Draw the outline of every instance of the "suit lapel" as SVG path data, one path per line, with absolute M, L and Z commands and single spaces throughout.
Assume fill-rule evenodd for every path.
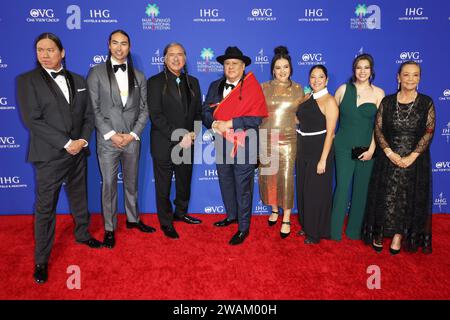
M 56 101 L 56 108 L 60 114 L 63 119 L 67 132 L 70 132 L 72 127 L 71 109 L 71 105 L 67 101 L 63 93 L 58 85 L 43 68 L 40 73 L 45 83 L 49 89 L 52 93 Z M 69 89 L 69 95 L 70 93 L 70 87 Z

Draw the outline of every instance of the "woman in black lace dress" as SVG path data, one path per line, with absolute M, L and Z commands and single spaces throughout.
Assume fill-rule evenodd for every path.
M 387 96 L 383 99 L 377 113 L 376 121 L 375 134 L 378 147 L 383 150 L 376 161 L 374 167 L 369 188 L 363 232 L 363 237 L 367 245 L 371 244 L 375 251 L 380 252 L 383 247 L 383 241 L 384 237 L 393 238 L 389 249 L 392 255 L 399 253 L 402 245 L 406 251 L 416 252 L 420 246 L 424 253 L 431 253 L 432 249 L 431 240 L 431 210 L 432 204 L 430 154 L 430 144 L 433 136 L 435 125 L 435 111 L 432 98 L 417 92 L 417 87 L 420 80 L 421 68 L 416 62 L 408 61 L 401 65 L 397 76 L 399 84 L 399 91 L 395 94 Z

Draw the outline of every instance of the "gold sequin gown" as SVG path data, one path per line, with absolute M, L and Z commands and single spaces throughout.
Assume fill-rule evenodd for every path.
M 283 83 L 276 80 L 272 80 L 262 84 L 262 88 L 264 93 L 268 109 L 269 116 L 264 119 L 260 127 L 260 148 L 259 185 L 260 197 L 264 203 L 268 205 L 277 204 L 277 206 L 286 209 L 292 209 L 294 204 L 294 170 L 297 146 L 296 119 L 296 114 L 298 107 L 304 96 L 303 90 L 300 84 L 294 82 L 290 83 Z M 278 144 L 276 141 L 273 129 L 279 129 Z M 263 152 L 271 159 L 268 163 L 264 159 Z M 278 170 L 271 170 L 267 170 L 271 167 L 276 169 L 278 162 Z M 265 174 L 269 171 L 273 171 L 269 174 Z M 274 158 L 270 158 L 273 154 Z

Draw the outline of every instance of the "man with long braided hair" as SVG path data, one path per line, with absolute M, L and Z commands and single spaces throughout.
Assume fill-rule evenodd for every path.
M 195 137 L 194 126 L 195 121 L 201 121 L 201 94 L 198 79 L 187 74 L 186 59 L 186 51 L 180 43 L 169 43 L 164 50 L 164 71 L 148 79 L 148 103 L 151 122 L 151 151 L 155 180 L 157 211 L 161 228 L 167 237 L 175 239 L 180 238 L 173 225 L 174 220 L 182 221 L 191 224 L 200 224 L 201 220 L 188 215 L 187 211 L 190 198 L 194 141 Z M 174 173 L 176 186 L 175 209 L 174 211 L 170 199 L 171 181 Z M 187 154 L 187 161 L 178 161 L 174 155 L 181 156 L 184 160 Z

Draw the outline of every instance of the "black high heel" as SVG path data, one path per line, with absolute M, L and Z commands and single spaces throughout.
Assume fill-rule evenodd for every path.
M 290 235 L 291 231 L 287 232 L 289 233 L 284 233 L 280 231 L 280 235 L 282 239 L 284 239 Z M 283 220 L 282 224 L 285 224 L 290 226 L 292 224 L 289 222 L 284 222 Z
M 277 219 L 273 221 L 269 219 L 271 218 L 269 217 L 268 221 L 268 225 L 271 226 L 273 226 L 277 223 L 278 219 L 279 212 L 272 211 L 272 214 L 276 214 L 277 215 Z

